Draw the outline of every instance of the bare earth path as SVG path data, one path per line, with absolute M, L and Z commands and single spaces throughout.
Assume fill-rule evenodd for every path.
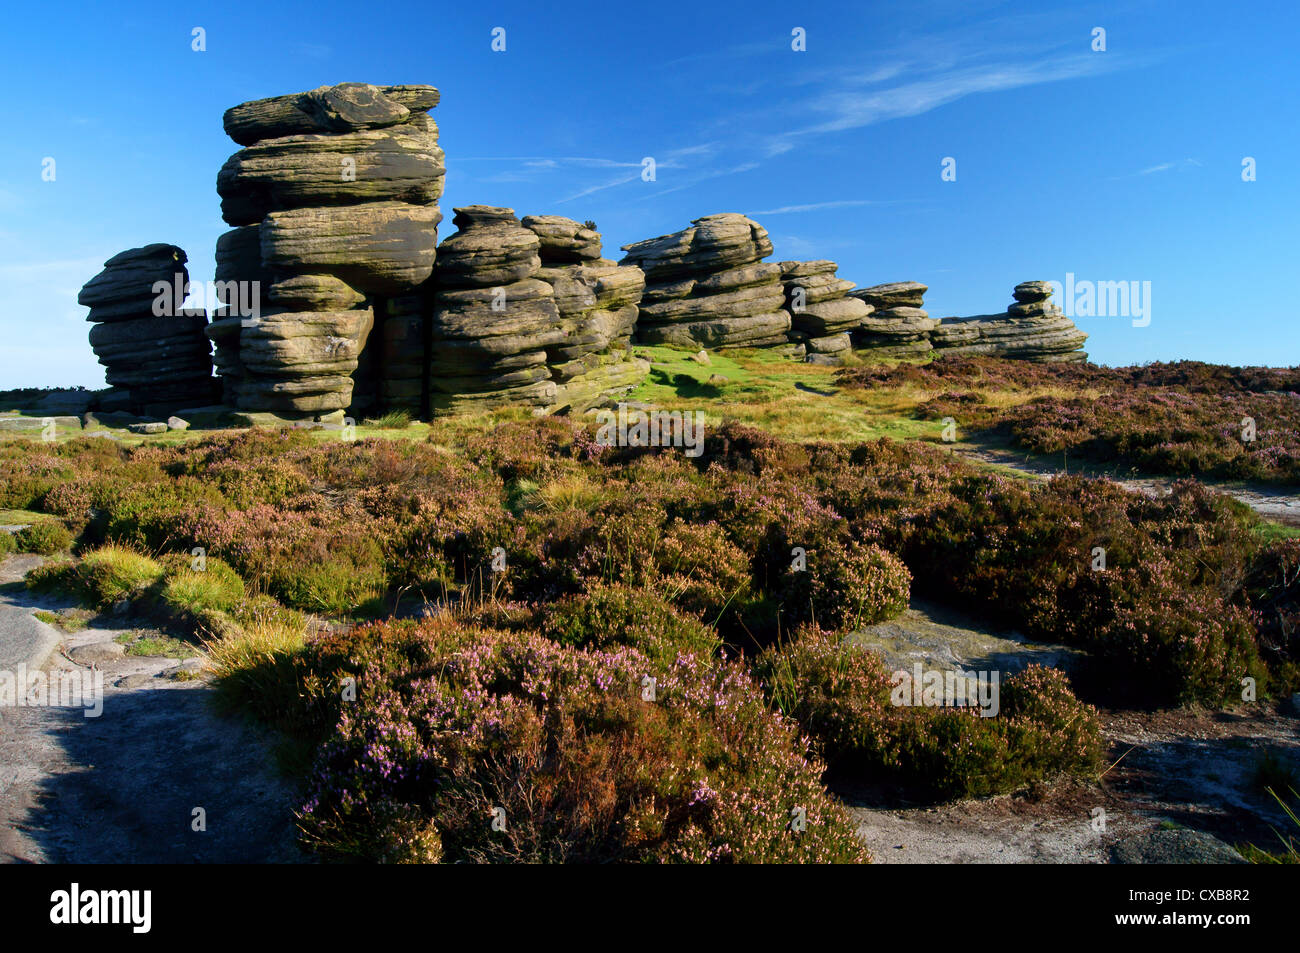
M 212 690 L 201 680 L 176 679 L 183 665 L 172 658 L 123 656 L 114 639 L 124 628 L 95 623 L 75 634 L 63 633 L 34 619 L 31 613 L 47 604 L 28 593 L 19 581 L 31 565 L 31 557 L 14 557 L 0 564 L 0 670 L 14 671 L 19 663 L 51 672 L 86 670 L 96 664 L 104 675 L 103 711 L 99 717 L 86 718 L 82 708 L 0 707 L 0 862 L 125 862 L 202 863 L 301 861 L 293 838 L 293 791 L 276 773 L 266 740 L 241 721 L 217 717 L 209 703 Z M 195 809 L 202 807 L 206 830 L 194 831 Z M 45 630 L 43 639 L 32 635 L 33 622 Z
M 1125 474 L 1099 467 L 1084 465 L 1071 461 L 1067 467 L 1056 460 L 998 447 L 958 444 L 952 451 L 973 462 L 1011 468 L 1036 479 L 1046 480 L 1059 473 L 1067 472 L 1106 477 L 1127 488 L 1152 496 L 1166 495 L 1177 479 L 1170 477 Z M 1205 483 L 1208 487 L 1231 496 L 1248 505 L 1264 518 L 1289 526 L 1300 527 L 1300 496 L 1283 488 L 1254 484 Z

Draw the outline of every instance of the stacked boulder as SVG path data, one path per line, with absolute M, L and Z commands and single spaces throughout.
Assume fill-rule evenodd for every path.
M 431 356 L 428 364 L 430 404 L 433 413 L 462 412 L 511 404 L 550 405 L 558 393 L 549 367 L 547 349 L 560 346 L 567 334 L 551 285 L 537 277 L 541 267 L 538 234 L 522 226 L 512 209 L 486 206 L 456 207 L 453 222 L 459 229 L 439 246 L 430 320 Z
M 202 309 L 186 309 L 182 306 L 190 288 L 185 252 L 175 245 L 159 243 L 125 251 L 107 260 L 104 270 L 88 282 L 79 293 L 78 302 L 89 308 L 90 342 L 112 390 L 100 399 L 99 408 L 154 416 L 170 414 L 180 407 L 210 403 L 214 392 L 210 343 L 204 333 L 208 318 Z
M 851 296 L 872 306 L 872 312 L 863 319 L 855 343 L 879 356 L 900 358 L 925 357 L 932 349 L 930 333 L 939 324 L 922 307 L 927 286 L 916 281 L 905 281 L 882 284 L 851 292 Z
M 855 283 L 836 277 L 837 263 L 828 260 L 780 262 L 781 276 L 785 292 L 787 308 L 791 316 L 792 328 L 789 336 L 792 343 L 803 349 L 809 360 L 816 360 L 819 354 L 826 358 L 847 352 L 851 349 L 851 333 L 858 330 L 874 308 L 861 300 L 848 296 Z M 796 357 L 805 355 L 796 351 Z
M 551 285 L 565 338 L 547 349 L 547 363 L 557 387 L 553 406 L 577 412 L 611 401 L 639 383 L 648 374 L 649 364 L 630 355 L 630 344 L 638 319 L 638 308 L 645 286 L 645 274 L 637 267 L 620 265 L 602 257 L 601 235 L 591 227 L 561 216 L 525 216 L 520 224 L 538 236 L 541 264 L 537 277 Z
M 645 274 L 646 287 L 641 302 L 636 335 L 639 342 L 691 348 L 765 347 L 786 345 L 791 326 L 780 264 L 762 262 L 773 250 L 767 231 L 757 223 L 740 214 L 728 213 L 699 218 L 683 231 L 623 246 L 626 255 L 620 264 L 639 267 Z
M 225 220 L 237 228 L 218 241 L 219 272 L 225 280 L 240 283 L 269 282 L 239 296 L 246 309 L 256 301 L 256 314 L 236 313 L 229 300 L 211 334 L 218 347 L 218 365 L 239 408 L 290 414 L 318 414 L 374 402 L 376 393 L 353 394 L 359 362 L 385 299 L 410 293 L 430 277 L 434 264 L 445 166 L 436 125 L 427 113 L 439 103 L 438 90 L 428 86 L 377 86 L 351 83 L 246 103 L 225 112 L 225 132 L 244 147 L 225 163 L 216 181 Z
M 237 407 L 244 374 L 239 355 L 241 331 L 244 321 L 259 316 L 270 308 L 269 292 L 273 279 L 269 271 L 262 266 L 261 255 L 260 226 L 252 225 L 234 229 L 219 236 L 216 246 L 215 293 L 220 302 L 205 332 L 214 345 L 213 364 L 222 383 L 222 403 Z
M 1045 281 L 1026 281 L 1016 286 L 1013 292 L 1014 301 L 1004 314 L 944 319 L 931 334 L 936 356 L 959 355 L 988 355 L 1039 362 L 1062 362 L 1085 361 L 1088 355 L 1081 349 L 1088 335 L 1078 329 L 1050 299 L 1053 291 L 1051 284 Z

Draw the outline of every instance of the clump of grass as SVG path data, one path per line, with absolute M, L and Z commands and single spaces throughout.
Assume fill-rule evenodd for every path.
M 195 570 L 183 556 L 178 565 L 168 572 L 161 596 L 163 604 L 174 612 L 197 617 L 208 611 L 231 611 L 245 598 L 245 583 L 232 568 L 220 559 L 207 558 L 202 571 Z
M 165 570 L 159 562 L 133 549 L 115 544 L 109 544 L 85 554 L 80 560 L 55 562 L 35 569 L 27 577 L 28 587 L 35 591 L 65 593 L 90 606 L 102 609 L 139 596 L 162 579 Z
M 600 502 L 604 494 L 603 488 L 595 483 L 583 473 L 574 473 L 561 476 L 540 486 L 532 496 L 531 501 L 535 507 L 552 512 L 574 509 L 589 512 Z
M 72 534 L 61 523 L 54 521 L 43 521 L 23 528 L 15 534 L 15 541 L 20 551 L 43 555 L 50 555 L 67 550 L 71 547 L 73 540 Z
M 1268 792 L 1278 803 L 1294 828 L 1294 832 L 1287 834 L 1274 830 L 1281 844 L 1281 848 L 1270 851 L 1260 848 L 1252 844 L 1240 849 L 1240 852 L 1247 861 L 1257 864 L 1300 864 L 1300 816 L 1292 806 L 1271 787 Z M 1292 802 L 1300 803 L 1300 792 L 1293 785 L 1289 790 Z
M 377 418 L 364 420 L 364 425 L 378 429 L 395 430 L 407 429 L 413 420 L 408 410 L 394 410 L 386 413 Z
M 15 540 L 14 535 L 6 531 L 0 531 L 0 560 L 6 556 L 13 553 L 17 550 L 17 544 Z

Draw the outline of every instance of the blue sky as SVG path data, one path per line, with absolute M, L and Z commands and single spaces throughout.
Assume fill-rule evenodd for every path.
M 221 221 L 214 177 L 236 146 L 221 130 L 223 109 L 242 101 L 347 81 L 435 84 L 443 94 L 435 116 L 447 156 L 444 238 L 454 205 L 488 204 L 596 220 L 611 258 L 622 244 L 675 230 L 704 214 L 743 211 L 769 228 L 779 258 L 830 258 L 859 286 L 912 278 L 930 285 L 926 307 L 937 317 L 1001 311 L 1021 279 L 1151 281 L 1151 322 L 1140 328 L 1124 317 L 1079 318 L 1095 361 L 1111 364 L 1190 358 L 1228 363 L 1300 364 L 1300 334 L 1286 290 L 1295 274 L 1300 212 L 1298 94 L 1300 13 L 1289 1 L 1234 5 L 1189 0 L 1096 4 L 970 0 L 886 4 L 694 3 L 249 3 L 11 4 L 0 46 L 5 95 L 0 111 L 0 386 L 104 385 L 75 293 L 117 251 L 156 241 L 174 242 L 189 252 L 192 279 L 209 280 Z M 957 181 L 941 180 L 943 158 L 956 158 Z M 506 29 L 506 51 L 491 51 L 493 27 Z M 1242 182 L 1242 159 L 1256 159 L 1257 180 Z M 206 52 L 191 50 L 194 27 L 206 30 Z M 1094 27 L 1106 29 L 1106 52 L 1092 51 Z M 645 156 L 657 160 L 655 182 L 640 177 Z M 806 30 L 806 51 L 791 50 L 793 28 Z M 44 158 L 55 158 L 55 182 L 41 180 Z

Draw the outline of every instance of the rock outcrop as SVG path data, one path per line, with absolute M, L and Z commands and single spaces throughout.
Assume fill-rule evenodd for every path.
M 218 240 L 218 280 L 260 284 L 259 292 L 240 295 L 245 307 L 256 301 L 256 314 L 239 313 L 229 300 L 209 333 L 217 347 L 217 366 L 226 382 L 227 398 L 243 409 L 302 415 L 378 405 L 385 390 L 386 364 L 365 347 L 376 324 L 385 322 L 387 301 L 419 288 L 433 273 L 441 215 L 436 204 L 442 190 L 445 167 L 436 125 L 427 113 L 439 102 L 438 90 L 427 86 L 374 86 L 350 83 L 243 104 L 228 110 L 223 120 L 227 133 L 245 148 L 227 160 L 216 181 L 224 219 L 237 228 Z M 397 390 L 409 389 L 405 377 Z
M 458 230 L 441 243 L 434 280 L 430 323 L 432 348 L 428 366 L 431 408 L 435 413 L 482 409 L 508 404 L 541 405 L 551 403 L 557 392 L 547 362 L 547 348 L 560 345 L 566 335 L 551 285 L 535 277 L 541 267 L 539 236 L 522 226 L 512 209 L 484 206 L 456 208 L 453 221 Z
M 693 348 L 757 347 L 787 345 L 792 318 L 786 309 L 781 265 L 761 261 L 774 250 L 765 228 L 740 214 L 730 213 L 702 217 L 681 231 L 623 246 L 626 255 L 620 264 L 638 266 L 645 274 L 646 286 L 640 306 L 636 335 L 639 342 Z
M 847 296 L 855 283 L 836 277 L 837 263 L 827 260 L 779 262 L 786 298 L 786 307 L 791 315 L 792 327 L 789 337 L 791 342 L 803 348 L 810 360 L 815 355 L 839 355 L 851 350 L 851 333 L 859 330 L 863 322 L 873 311 L 873 307 L 860 299 Z
M 1016 286 L 1013 292 L 1014 301 L 1003 314 L 944 319 L 930 336 L 937 356 L 960 355 L 987 355 L 1041 362 L 1062 362 L 1085 361 L 1088 355 L 1081 349 L 1088 337 L 1051 302 L 1052 288 L 1047 281 L 1026 281 Z
M 644 379 L 650 365 L 630 354 L 630 346 L 645 285 L 645 276 L 639 267 L 620 265 L 603 257 L 600 233 L 576 221 L 558 216 L 525 216 L 521 224 L 538 236 L 541 264 L 537 277 L 551 285 L 565 338 L 547 349 L 547 363 L 557 387 L 553 406 L 578 412 L 616 399 Z
M 939 324 L 922 307 L 927 286 L 915 281 L 882 284 L 851 292 L 851 296 L 871 305 L 874 310 L 861 322 L 861 330 L 855 337 L 855 344 L 880 356 L 906 358 L 927 356 L 932 349 L 930 333 Z
M 570 409 L 579 412 L 627 391 L 648 374 L 648 363 L 631 357 L 629 347 L 645 278 L 638 268 L 622 267 L 601 257 L 600 235 L 576 222 L 557 216 L 529 216 L 521 222 L 512 209 L 487 206 L 456 208 L 453 222 L 459 229 L 438 248 L 438 263 L 428 289 L 428 388 L 430 410 L 435 413 L 461 412 L 513 404 L 544 410 Z M 404 318 L 399 334 L 409 338 L 417 332 L 418 296 L 395 302 Z
M 79 293 L 78 302 L 90 309 L 87 320 L 94 324 L 88 337 L 100 364 L 106 367 L 106 382 L 114 389 L 99 399 L 102 409 L 153 415 L 166 412 L 169 407 L 209 403 L 214 392 L 210 343 L 204 333 L 207 320 L 204 310 L 182 308 L 189 288 L 186 253 L 177 246 L 159 243 L 125 251 L 107 260 L 104 270 L 88 282 Z

